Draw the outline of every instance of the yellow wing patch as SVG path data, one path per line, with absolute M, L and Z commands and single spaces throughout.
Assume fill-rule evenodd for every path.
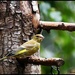
M 21 50 L 15 53 L 15 55 L 19 55 L 24 53 L 28 50 L 24 49 L 22 50 Z

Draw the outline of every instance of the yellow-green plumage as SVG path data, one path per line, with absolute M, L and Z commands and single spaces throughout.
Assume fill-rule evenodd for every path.
M 44 37 L 40 34 L 37 34 L 33 36 L 32 39 L 28 41 L 23 44 L 17 49 L 15 50 L 17 51 L 12 51 L 12 53 L 9 53 L 8 56 L 6 56 L 0 59 L 1 60 L 3 60 L 10 56 L 18 57 L 22 57 L 23 55 L 28 56 L 32 55 L 33 54 L 39 50 L 41 41 L 42 41 Z M 9 54 L 10 54 L 10 55 L 9 56 Z

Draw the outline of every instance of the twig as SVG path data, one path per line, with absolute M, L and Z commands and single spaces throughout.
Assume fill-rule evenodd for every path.
M 26 63 L 24 64 L 29 64 L 27 63 L 32 64 L 38 65 L 51 66 L 62 66 L 64 64 L 64 60 L 61 58 L 40 58 L 36 57 L 38 58 L 34 57 L 29 57 L 25 58 L 23 60 L 23 58 L 18 60 L 21 60 L 19 61 Z
M 44 21 L 40 21 L 40 25 L 42 28 L 43 29 L 48 30 L 53 29 L 58 30 L 62 30 L 75 31 L 75 23 L 71 23 L 61 22 L 54 22 Z

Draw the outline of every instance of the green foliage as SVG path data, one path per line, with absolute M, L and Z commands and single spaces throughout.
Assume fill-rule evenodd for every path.
M 41 51 L 41 57 L 47 57 L 45 58 L 55 57 L 59 57 L 64 59 L 65 63 L 64 65 L 60 67 L 60 72 L 63 74 L 69 73 L 71 70 L 75 69 L 75 64 L 74 66 L 75 62 L 75 59 L 74 61 L 75 57 L 75 41 L 74 43 L 75 39 L 75 32 L 64 31 L 60 30 L 51 30 L 49 34 L 48 34 L 44 29 L 43 34 L 45 37 L 44 41 L 42 42 Z M 41 20 L 48 21 L 56 21 L 61 22 L 59 21 L 68 22 L 74 22 L 75 20 L 75 13 L 74 15 L 75 9 L 74 11 L 75 6 L 75 2 L 73 1 L 39 1 L 40 9 Z M 50 74 L 50 67 L 46 67 L 42 66 L 42 73 L 46 74 Z

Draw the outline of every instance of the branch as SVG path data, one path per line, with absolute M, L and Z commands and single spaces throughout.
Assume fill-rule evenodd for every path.
M 26 63 L 29 64 L 27 63 L 31 64 L 38 65 L 51 66 L 62 66 L 64 64 L 64 60 L 60 58 L 40 58 L 36 57 L 38 58 L 34 57 L 28 57 L 26 58 L 22 59 L 24 58 L 20 59 L 22 63 L 23 61 L 26 65 Z
M 62 30 L 75 31 L 75 23 L 71 23 L 61 22 L 54 22 L 44 21 L 40 21 L 40 27 L 41 25 L 42 29 L 47 30 L 55 29 L 56 30 Z

